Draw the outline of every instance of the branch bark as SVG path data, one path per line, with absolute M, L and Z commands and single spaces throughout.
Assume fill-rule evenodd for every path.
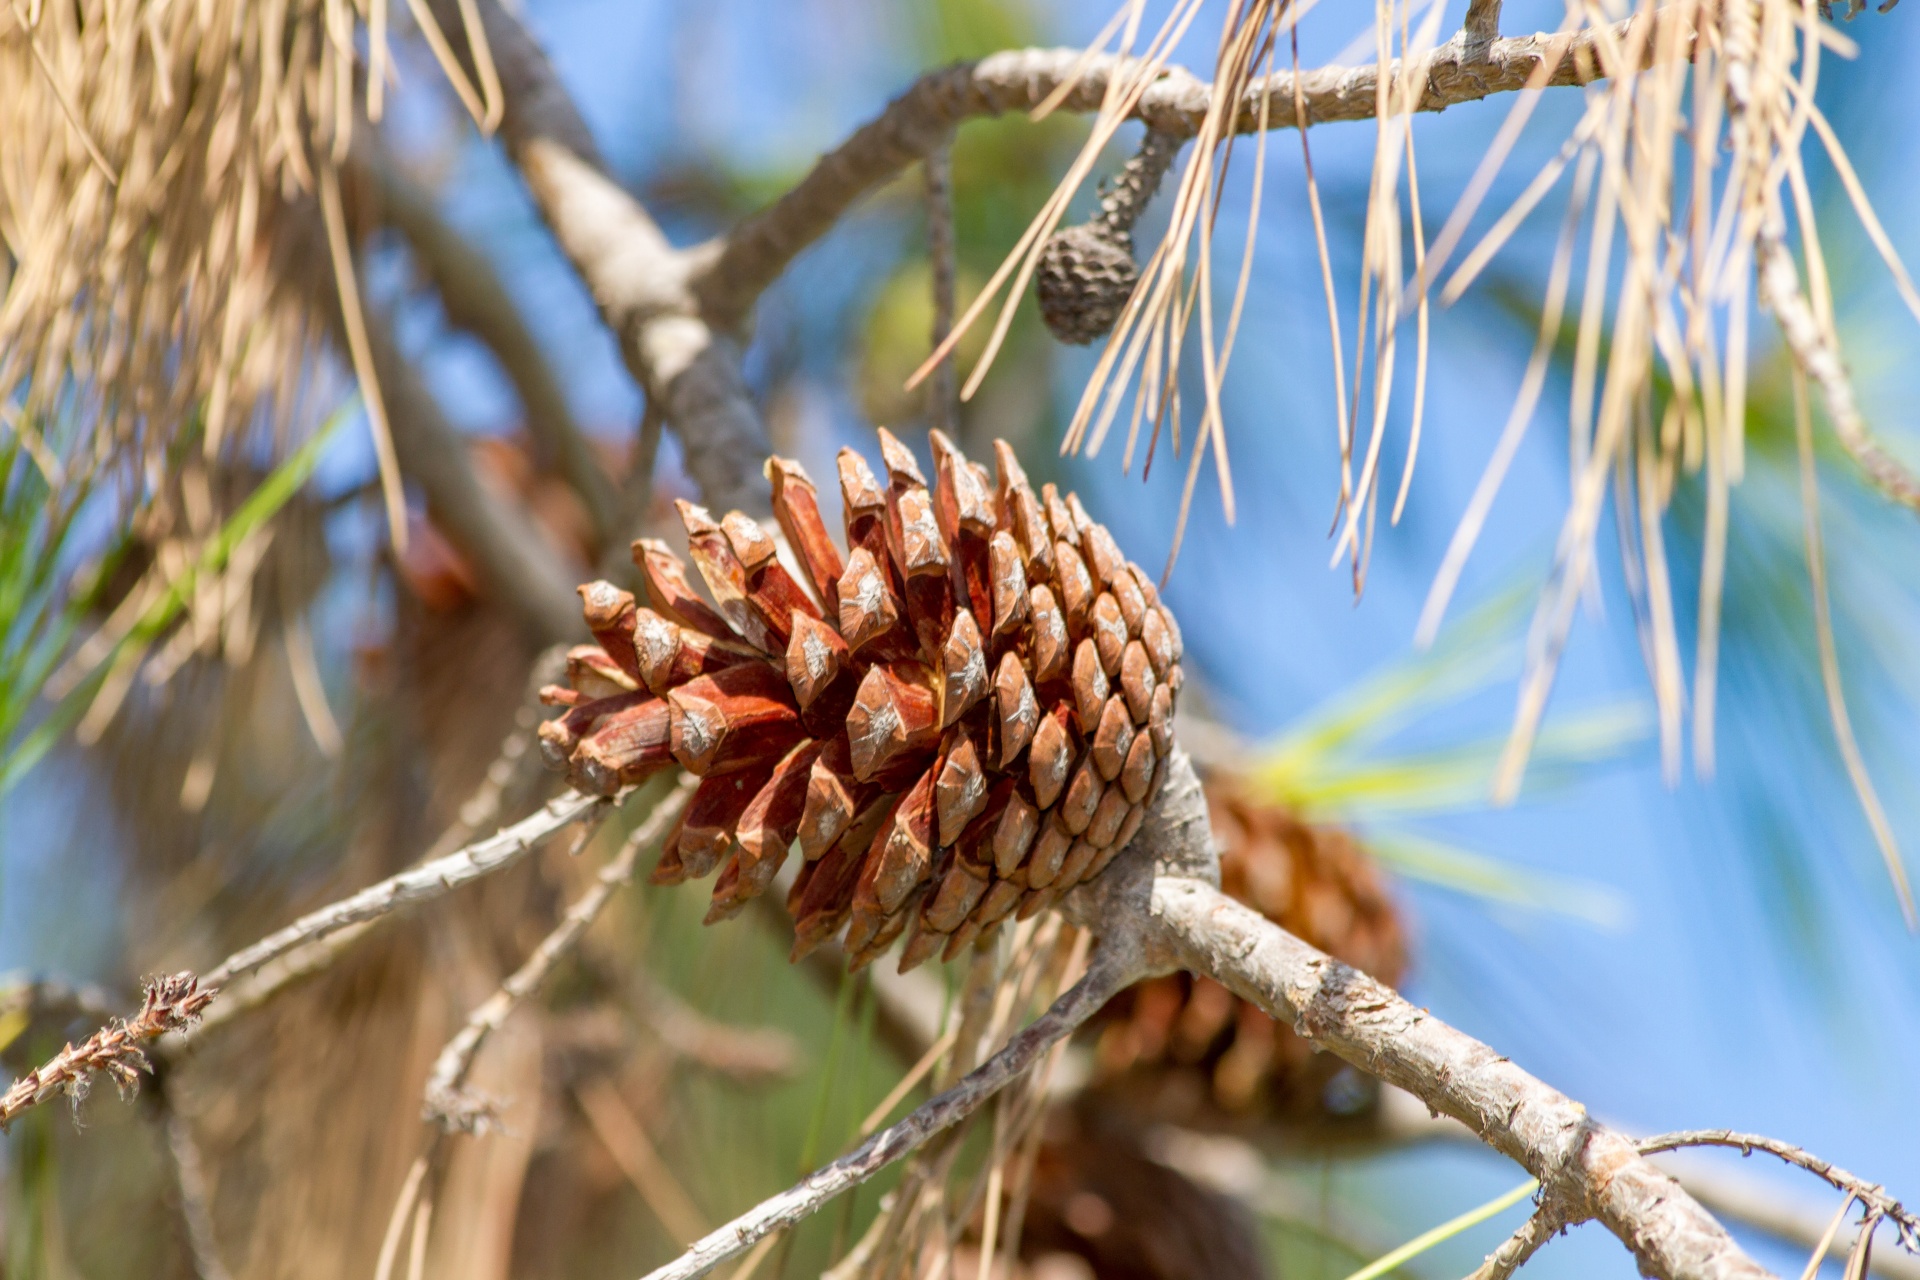
M 1468 41 L 1488 41 L 1498 38 L 1502 0 L 1471 0 L 1462 29 Z
M 495 0 L 481 0 L 480 15 L 506 101 L 499 134 L 557 242 L 589 288 L 606 323 L 618 337 L 627 366 L 679 436 L 687 468 L 707 503 L 718 511 L 738 509 L 759 517 L 770 510 L 768 485 L 758 469 L 769 450 L 767 432 L 742 376 L 738 343 L 704 319 L 685 283 L 700 254 L 675 250 L 645 208 L 609 175 L 583 120 L 545 55 L 521 24 Z M 462 58 L 471 61 L 456 0 L 434 0 L 433 8 Z
M 1033 110 L 1079 70 L 1078 79 L 1058 109 L 1085 113 L 1099 110 L 1109 81 L 1133 62 L 1113 54 L 1083 60 L 1084 50 L 1066 48 L 1007 51 L 928 73 L 830 153 L 780 199 L 724 237 L 708 263 L 697 269 L 690 285 L 709 321 L 723 328 L 740 324 L 756 300 L 802 250 L 825 234 L 854 203 L 939 146 L 966 119 Z M 1605 32 L 1586 32 L 1568 39 L 1545 33 L 1502 39 L 1463 34 L 1424 57 L 1426 82 L 1417 110 L 1428 112 L 1522 88 L 1557 44 L 1565 47 L 1546 83 L 1579 86 L 1599 78 L 1593 47 L 1600 39 L 1624 41 L 1630 19 Z M 1378 104 L 1378 66 L 1328 67 L 1299 74 L 1297 92 L 1308 125 L 1373 118 Z M 1141 97 L 1131 116 L 1152 128 L 1183 139 L 1197 133 L 1211 103 L 1211 85 L 1183 68 L 1171 67 Z M 1241 133 L 1257 130 L 1264 116 L 1272 128 L 1296 127 L 1296 78 L 1290 70 L 1255 80 L 1234 124 Z M 1401 63 L 1394 61 L 1388 75 L 1398 79 Z

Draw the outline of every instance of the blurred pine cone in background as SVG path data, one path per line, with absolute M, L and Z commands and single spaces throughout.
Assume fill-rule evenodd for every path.
M 652 607 L 606 581 L 580 588 L 596 644 L 571 651 L 568 685 L 546 695 L 569 710 L 541 728 L 544 753 L 580 790 L 609 795 L 676 764 L 702 779 L 654 874 L 657 883 L 718 874 L 709 921 L 731 916 L 770 885 L 796 839 L 806 860 L 788 896 L 799 956 L 845 927 L 844 948 L 857 969 L 909 929 L 903 971 L 942 951 L 949 958 L 1017 912 L 1025 919 L 1102 870 L 1139 830 L 1171 749 L 1173 701 L 1181 685 L 1179 632 L 1151 582 L 1072 496 L 1033 490 L 1009 446 L 997 443 L 998 483 L 934 431 L 935 481 L 930 489 L 911 452 L 883 429 L 884 486 L 851 449 L 839 455 L 847 554 L 827 534 L 813 483 L 795 462 L 770 460 L 774 512 L 806 582 L 790 576 L 765 528 L 737 511 L 718 521 L 693 503 L 678 503 L 694 564 L 714 603 L 694 594 L 681 560 L 662 542 L 643 538 L 633 549 Z
M 1038 1148 L 1023 1216 L 1019 1253 L 1025 1280 L 1261 1280 L 1268 1272 L 1258 1226 L 1246 1206 L 1151 1158 L 1126 1124 L 1106 1123 L 1080 1109 L 1061 1107 L 1048 1114 L 1046 1136 Z M 977 1250 L 978 1226 L 969 1235 Z M 976 1274 L 957 1266 L 960 1277 Z
M 1188 1112 L 1207 1104 L 1230 1113 L 1260 1117 L 1352 1114 L 1369 1106 L 1372 1096 L 1364 1080 L 1216 982 L 1181 973 L 1138 984 L 1111 1002 L 1097 1019 L 1097 1069 L 1103 1082 L 1147 1090 L 1159 1111 Z M 1258 798 L 1244 781 L 1211 771 L 1204 780 L 1212 825 L 1220 851 L 1223 890 L 1310 944 L 1392 986 L 1400 982 L 1407 960 L 1402 920 L 1366 850 L 1344 829 L 1302 822 L 1284 806 Z

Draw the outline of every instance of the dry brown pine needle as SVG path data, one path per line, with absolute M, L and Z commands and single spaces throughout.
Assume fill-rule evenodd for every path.
M 131 1019 L 114 1021 L 77 1046 L 70 1044 L 46 1064 L 15 1081 L 0 1100 L 0 1132 L 20 1114 L 60 1093 L 68 1094 L 76 1108 L 85 1097 L 95 1072 L 111 1076 L 124 1098 L 137 1091 L 141 1071 L 151 1072 L 151 1064 L 139 1045 L 161 1035 L 192 1026 L 215 996 L 215 989 L 201 989 L 197 975 L 186 971 L 155 979 L 147 985 L 141 1010 Z
M 1103 870 L 1136 833 L 1165 773 L 1180 675 L 1181 635 L 1152 583 L 1072 495 L 1032 488 L 1009 446 L 996 443 L 997 479 L 934 431 L 935 479 L 929 486 L 910 450 L 883 429 L 884 481 L 851 449 L 839 455 L 846 552 L 827 533 L 812 480 L 791 460 L 769 461 L 775 515 L 806 581 L 783 568 L 767 530 L 737 511 L 716 522 L 704 508 L 680 503 L 692 560 L 714 603 L 695 594 L 680 558 L 659 540 L 633 544 L 651 608 L 606 581 L 581 587 L 587 622 L 599 643 L 569 654 L 569 687 L 549 687 L 546 698 L 569 709 L 541 729 L 545 756 L 581 790 L 609 794 L 677 764 L 702 779 L 653 876 L 661 884 L 718 873 L 709 921 L 730 917 L 770 885 L 796 840 L 806 861 L 788 896 L 799 956 L 844 929 L 843 946 L 857 969 L 907 933 L 903 970 L 991 935 L 1009 916 L 1030 917 Z

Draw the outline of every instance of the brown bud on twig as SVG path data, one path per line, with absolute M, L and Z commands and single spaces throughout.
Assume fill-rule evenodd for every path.
M 195 974 L 185 971 L 148 982 L 140 1011 L 131 1019 L 115 1020 L 76 1047 L 70 1043 L 48 1063 L 21 1076 L 0 1097 L 0 1134 L 24 1111 L 61 1093 L 69 1096 L 76 1110 L 86 1095 L 93 1074 L 108 1074 L 125 1098 L 138 1090 L 141 1074 L 153 1070 L 140 1045 L 163 1034 L 187 1028 L 197 1021 L 217 992 L 201 988 Z

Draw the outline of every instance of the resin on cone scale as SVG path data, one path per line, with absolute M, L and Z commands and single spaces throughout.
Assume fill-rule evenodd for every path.
M 703 779 L 653 875 L 661 883 L 716 875 L 709 921 L 731 916 L 768 887 L 796 847 L 803 861 L 786 900 L 795 921 L 795 957 L 838 934 L 857 969 L 905 935 L 902 969 L 991 935 L 1007 918 L 1028 918 L 1103 869 L 1136 833 L 1161 783 L 1181 676 L 1179 630 L 1151 582 L 1073 496 L 1033 489 L 1009 446 L 998 441 L 993 474 L 934 432 L 932 481 L 900 440 L 881 430 L 882 473 L 849 449 L 838 460 L 843 539 L 828 532 L 817 485 L 795 461 L 769 461 L 775 522 L 791 554 L 791 571 L 768 528 L 735 511 L 720 518 L 694 503 L 678 503 L 693 571 L 666 542 L 644 538 L 632 547 L 646 601 L 603 581 L 579 589 L 595 643 L 569 654 L 568 685 L 544 693 L 567 711 L 541 728 L 543 755 L 580 789 L 609 796 L 675 764 Z

